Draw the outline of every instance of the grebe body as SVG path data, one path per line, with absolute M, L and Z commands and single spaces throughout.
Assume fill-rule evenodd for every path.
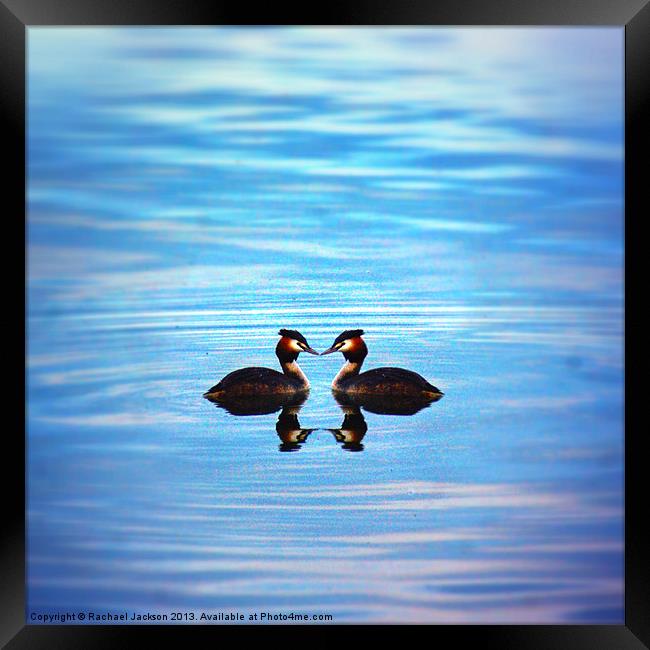
M 341 393 L 352 396 L 376 396 L 414 398 L 434 400 L 439 398 L 444 394 L 419 374 L 409 370 L 395 367 L 383 367 L 374 369 L 361 373 L 360 370 L 368 353 L 367 346 L 362 338 L 363 330 L 347 330 L 340 334 L 329 349 L 324 351 L 321 355 L 331 354 L 338 351 L 342 352 L 346 362 L 334 379 L 331 388 L 336 393 Z
M 335 400 L 342 406 L 353 406 L 362 407 L 367 412 L 388 415 L 401 415 L 408 416 L 416 413 L 442 398 L 442 393 L 432 395 L 428 392 L 414 396 L 413 395 L 378 393 L 362 393 L 334 391 Z
M 283 372 L 263 367 L 248 367 L 231 372 L 227 375 L 217 384 L 204 393 L 204 397 L 211 400 L 224 400 L 228 398 L 256 398 L 272 395 L 291 395 L 309 390 L 310 385 L 306 376 L 297 364 L 297 360 L 300 352 L 306 352 L 317 355 L 318 353 L 309 346 L 305 337 L 295 330 L 280 329 L 279 333 L 281 337 L 276 347 L 276 354 L 282 368 Z

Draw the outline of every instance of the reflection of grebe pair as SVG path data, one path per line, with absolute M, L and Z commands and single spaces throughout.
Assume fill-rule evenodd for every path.
M 320 354 L 325 355 L 340 351 L 345 359 L 345 363 L 334 379 L 332 389 L 335 393 L 353 397 L 370 396 L 376 398 L 406 398 L 433 401 L 439 400 L 443 393 L 417 373 L 400 368 L 388 367 L 378 368 L 359 373 L 368 352 L 367 346 L 362 338 L 363 330 L 346 330 L 337 337 L 332 346 Z M 281 329 L 278 333 L 281 337 L 276 347 L 276 353 L 283 372 L 261 367 L 244 368 L 230 373 L 205 393 L 204 397 L 216 401 L 273 395 L 294 395 L 307 392 L 310 386 L 306 376 L 297 364 L 298 355 L 303 351 L 317 355 L 316 351 L 311 348 L 303 335 L 294 330 Z
M 301 427 L 298 418 L 298 413 L 303 403 L 291 406 L 284 406 L 278 418 L 276 425 L 276 431 L 281 441 L 279 449 L 285 452 L 299 450 L 311 433 L 321 429 L 306 429 Z M 342 448 L 348 451 L 362 451 L 364 448 L 361 442 L 368 428 L 364 418 L 358 406 L 348 406 L 340 405 L 344 412 L 344 420 L 339 428 L 325 430 L 333 434 L 336 441 L 342 444 Z
M 280 451 L 297 451 L 306 442 L 309 435 L 316 431 L 328 431 L 333 434 L 336 441 L 342 443 L 342 448 L 349 451 L 360 451 L 364 448 L 361 442 L 368 429 L 361 407 L 366 411 L 379 414 L 400 415 L 412 415 L 428 406 L 434 401 L 401 396 L 350 396 L 334 392 L 334 396 L 345 416 L 339 428 L 303 428 L 300 423 L 298 414 L 307 397 L 307 392 L 295 395 L 270 395 L 254 397 L 226 398 L 211 400 L 219 407 L 236 416 L 245 416 L 269 414 L 281 410 L 276 423 L 276 432 L 281 440 Z

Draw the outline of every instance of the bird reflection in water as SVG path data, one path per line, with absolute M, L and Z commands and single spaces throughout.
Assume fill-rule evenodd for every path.
M 299 409 L 304 403 L 308 396 L 308 392 L 303 392 L 291 395 L 273 394 L 269 395 L 228 397 L 223 396 L 212 398 L 206 398 L 218 407 L 224 409 L 229 413 L 236 416 L 241 416 L 262 415 L 274 413 L 281 409 L 297 407 Z
M 361 441 L 366 434 L 368 427 L 360 408 L 372 413 L 387 415 L 412 415 L 425 408 L 441 398 L 442 394 L 431 397 L 418 397 L 375 395 L 361 395 L 353 396 L 348 393 L 332 392 L 344 415 L 344 420 L 339 428 L 329 430 L 338 442 L 343 443 L 342 448 L 347 451 L 364 451 L 364 446 Z
M 374 396 L 370 395 L 356 396 L 334 392 L 334 397 L 343 412 L 344 417 L 340 427 L 323 429 L 330 432 L 345 451 L 357 452 L 364 450 L 363 440 L 369 427 L 361 410 L 382 415 L 413 415 L 440 399 L 442 395 L 427 399 L 399 396 Z M 300 424 L 298 415 L 309 394 L 303 393 L 296 395 L 272 395 L 266 396 L 210 399 L 215 405 L 236 416 L 264 415 L 280 411 L 276 424 L 276 432 L 280 440 L 279 451 L 284 452 L 298 451 L 317 428 L 303 428 Z
M 301 428 L 298 416 L 299 411 L 309 395 L 305 392 L 295 395 L 273 395 L 230 398 L 224 397 L 210 399 L 217 406 L 225 410 L 232 415 L 239 416 L 264 415 L 274 413 L 281 410 L 276 423 L 276 432 L 281 441 L 278 449 L 282 452 L 298 451 L 311 433 L 318 429 L 307 429 Z
M 302 405 L 284 406 L 276 423 L 276 432 L 281 441 L 279 447 L 279 451 L 284 452 L 289 452 L 298 451 L 306 441 L 309 435 L 318 429 L 310 429 L 302 428 L 297 415 Z
M 368 429 L 367 424 L 359 406 L 345 405 L 340 404 L 344 414 L 343 422 L 339 428 L 328 429 L 334 436 L 337 442 L 342 443 L 342 449 L 353 452 L 364 451 L 364 446 L 361 442 L 365 435 Z
M 377 395 L 363 394 L 365 395 L 353 395 L 349 393 L 333 392 L 334 398 L 342 408 L 347 407 L 361 407 L 366 411 L 371 413 L 387 415 L 413 415 L 423 409 L 428 407 L 433 403 L 438 401 L 442 398 L 442 394 L 431 397 L 420 397 Z

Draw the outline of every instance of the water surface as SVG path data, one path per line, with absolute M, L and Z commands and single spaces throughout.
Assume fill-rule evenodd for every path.
M 243 612 L 330 614 L 335 622 L 551 623 L 623 623 L 622 232 L 622 29 L 277 29 L 29 28 L 28 401 L 28 618 L 31 612 Z M 245 365 L 277 366 L 273 352 L 279 327 L 298 329 L 321 351 L 344 329 L 364 328 L 370 352 L 366 366 L 398 365 L 417 371 L 446 393 L 442 400 L 410 416 L 359 412 L 367 431 L 356 441 L 339 440 L 345 415 L 328 390 L 342 358 L 300 355 L 312 394 L 292 416 L 308 434 L 287 444 L 282 438 L 282 412 L 236 417 L 201 398 L 203 392 L 229 371 Z

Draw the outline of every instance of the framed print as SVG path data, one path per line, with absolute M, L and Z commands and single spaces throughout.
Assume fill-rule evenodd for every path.
M 251 17 L 226 5 L 135 2 L 122 5 L 2 0 L 4 150 L 12 252 L 24 246 L 25 285 L 17 293 L 25 350 L 14 355 L 23 370 L 25 411 L 7 437 L 7 542 L 3 548 L 3 642 L 9 647 L 127 647 L 133 636 L 185 635 L 210 642 L 223 630 L 429 624 L 433 640 L 476 642 L 502 648 L 646 647 L 650 640 L 639 431 L 628 416 L 639 384 L 625 379 L 626 291 L 639 276 L 634 233 L 647 202 L 640 176 L 647 144 L 640 131 L 647 112 L 650 9 L 646 0 L 565 4 L 512 2 L 416 3 L 404 8 L 316 8 L 310 17 L 277 8 Z

